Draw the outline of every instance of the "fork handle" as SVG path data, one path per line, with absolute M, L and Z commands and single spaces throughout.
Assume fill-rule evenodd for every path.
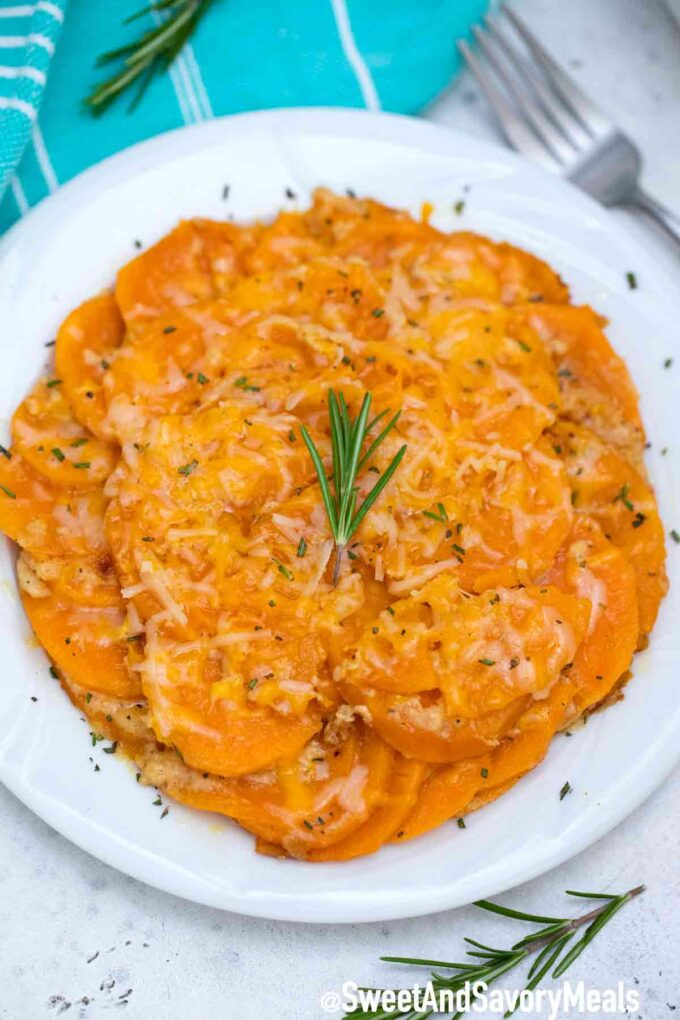
M 629 203 L 641 209 L 656 221 L 679 246 L 680 244 L 680 217 L 674 212 L 646 192 L 642 188 L 636 187 L 630 196 Z

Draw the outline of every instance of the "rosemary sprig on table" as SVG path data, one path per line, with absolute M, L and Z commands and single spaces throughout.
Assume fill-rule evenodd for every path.
M 194 31 L 213 0 L 156 0 L 127 18 L 122 23 L 128 24 L 149 13 L 167 14 L 155 27 L 144 32 L 133 42 L 100 55 L 97 60 L 97 66 L 103 66 L 115 61 L 122 62 L 122 68 L 91 91 L 84 101 L 92 113 L 98 114 L 104 111 L 111 102 L 134 83 L 139 83 L 130 110 L 138 104 L 156 71 L 168 69 Z
M 567 895 L 583 898 L 603 901 L 602 905 L 577 918 L 560 918 L 529 914 L 482 900 L 475 902 L 476 907 L 510 918 L 543 926 L 506 949 L 495 948 L 467 937 L 465 942 L 473 948 L 466 951 L 468 962 L 452 962 L 428 959 L 387 956 L 381 957 L 382 961 L 420 967 L 436 967 L 431 973 L 432 986 L 436 993 L 446 990 L 453 994 L 476 982 L 482 982 L 488 986 L 499 977 L 518 966 L 534 953 L 538 953 L 528 972 L 525 989 L 534 990 L 551 969 L 553 979 L 562 976 L 596 936 L 623 906 L 644 891 L 644 885 L 640 885 L 620 895 L 589 893 L 567 890 Z M 394 1011 L 386 1012 L 380 1007 L 368 1010 L 358 1009 L 346 1015 L 354 1020 L 371 1017 L 394 1020 L 423 1019 L 432 1014 Z M 580 928 L 587 927 L 580 939 L 569 946 Z M 451 977 L 440 974 L 441 969 L 456 971 Z M 460 1012 L 453 1015 L 452 1020 L 457 1020 L 464 1014 Z M 516 1010 L 512 1009 L 505 1016 L 511 1016 Z
M 323 500 L 336 548 L 332 585 L 337 585 L 343 552 L 348 542 L 395 472 L 405 453 L 407 446 L 402 446 L 358 508 L 356 506 L 358 490 L 355 483 L 358 475 L 399 420 L 401 412 L 397 411 L 362 454 L 363 446 L 373 429 L 389 413 L 386 409 L 368 422 L 372 398 L 370 392 L 364 396 L 358 417 L 352 421 L 344 396 L 341 392 L 337 396 L 332 389 L 328 391 L 328 401 L 332 452 L 332 471 L 333 493 L 319 453 L 307 429 L 303 426 L 301 430 L 304 441 L 310 453 L 319 481 Z

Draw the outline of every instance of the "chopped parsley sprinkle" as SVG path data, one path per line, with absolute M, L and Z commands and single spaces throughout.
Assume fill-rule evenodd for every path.
M 667 369 L 671 367 L 673 363 L 673 358 L 669 357 L 665 359 L 663 364 L 665 369 Z
M 491 666 L 495 665 L 495 660 L 488 658 L 483 658 L 478 660 L 480 664 L 487 666 Z
M 0 484 L 0 489 L 10 498 L 15 499 L 17 498 L 15 493 L 3 484 Z
M 51 452 L 53 455 L 59 462 L 63 462 L 65 460 L 65 456 L 60 448 L 56 447 L 52 448 Z
M 256 686 L 258 682 L 258 678 L 252 678 L 248 683 L 247 685 L 250 690 L 254 689 Z
M 293 576 L 289 568 L 275 558 L 272 558 L 277 567 L 278 571 L 288 580 L 292 580 Z
M 151 536 L 142 536 L 142 541 L 147 543 L 154 542 L 155 538 Z
M 61 384 L 62 380 L 58 378 L 53 378 L 55 379 L 48 380 L 46 384 L 48 388 L 53 388 Z
M 465 201 L 461 199 L 457 201 L 454 205 L 454 211 L 457 215 L 461 215 L 465 208 Z
M 81 469 L 86 470 L 91 467 L 91 461 L 83 461 L 81 462 L 76 462 L 72 465 L 76 469 Z
M 94 731 L 90 731 L 92 746 L 96 746 L 96 744 L 104 739 L 103 735 L 95 733 Z
M 488 769 L 485 767 L 483 767 L 480 773 L 481 777 L 485 779 L 488 778 Z
M 636 274 L 629 270 L 626 274 L 626 279 L 630 290 L 634 290 L 638 287 Z
M 394 616 L 395 615 L 395 611 L 392 606 L 388 606 L 387 608 L 387 612 L 391 614 L 390 615 Z
M 235 380 L 234 385 L 238 388 L 242 389 L 249 392 L 260 392 L 260 387 L 255 385 L 249 384 L 247 376 L 242 376 Z
M 162 820 L 168 815 L 169 811 L 169 807 L 166 806 L 160 816 L 160 820 Z
M 55 667 L 56 666 L 50 665 L 49 670 L 50 676 L 54 679 L 58 679 L 58 673 Z
M 313 830 L 313 824 L 311 823 L 306 819 L 304 819 L 303 822 L 304 826 L 309 830 Z
M 457 825 L 459 829 L 464 829 L 467 827 L 463 818 L 459 818 L 457 821 Z
M 680 544 L 680 533 L 675 529 L 671 529 L 670 534 L 670 535 L 675 543 Z
M 462 555 L 465 555 L 466 551 L 464 548 L 459 545 L 455 543 L 452 544 L 452 549 Z
M 445 523 L 448 521 L 448 517 L 446 509 L 442 502 L 436 504 L 437 508 L 437 512 L 429 510 L 423 511 L 423 515 L 440 523 Z
M 291 430 L 288 435 L 289 441 L 292 443 L 296 441 L 296 437 L 294 432 L 295 431 Z
M 630 488 L 630 484 L 626 483 L 612 501 L 614 503 L 621 501 L 626 508 L 630 511 L 634 511 L 634 506 L 628 497 Z
M 307 549 L 307 544 L 305 538 L 301 537 L 297 547 L 296 554 L 297 558 L 303 558 Z
M 5 447 L 0 444 L 0 455 L 4 456 L 7 459 L 11 459 L 12 455 L 10 451 Z
M 532 350 L 531 346 L 522 340 L 517 340 L 519 347 L 525 352 L 531 352 Z
M 137 642 L 142 640 L 144 636 L 141 632 L 136 634 L 130 635 L 125 639 L 129 643 Z
M 102 748 L 103 752 L 109 754 L 115 754 L 117 749 L 118 743 L 117 741 L 114 741 L 110 747 Z
M 86 697 L 86 703 L 90 703 L 92 699 L 92 694 L 91 692 L 87 692 Z
M 178 473 L 186 477 L 190 475 L 194 469 L 198 466 L 198 461 L 195 459 L 190 462 L 178 468 Z
M 385 314 L 384 309 L 380 308 L 374 308 L 371 313 L 374 317 L 379 318 L 383 316 Z
M 559 798 L 561 802 L 568 794 L 572 792 L 572 787 L 568 781 L 564 783 L 564 784 L 560 790 Z
M 518 657 L 514 657 L 510 660 L 509 667 L 511 670 L 516 668 L 519 664 L 520 663 L 520 659 Z
M 174 333 L 177 329 L 177 327 L 173 325 L 169 325 L 165 327 L 164 326 L 163 333 L 165 334 L 169 334 Z

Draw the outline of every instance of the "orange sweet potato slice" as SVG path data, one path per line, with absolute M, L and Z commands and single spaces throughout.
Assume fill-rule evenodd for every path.
M 122 343 L 124 332 L 124 324 L 113 294 L 105 293 L 85 302 L 69 315 L 58 331 L 55 352 L 55 364 L 57 377 L 61 379 L 62 389 L 78 421 L 99 438 L 111 440 L 115 438 L 106 420 L 107 404 L 103 387 L 103 378 L 109 366 L 112 354 Z
M 89 691 L 96 691 L 117 697 L 134 699 L 140 695 L 141 689 L 137 675 L 128 671 L 125 614 L 121 606 L 87 607 L 74 603 L 68 604 L 61 597 L 50 591 L 44 595 L 33 596 L 22 590 L 22 600 L 27 616 L 38 639 L 58 668 L 64 671 L 75 683 Z
M 532 326 L 551 351 L 557 368 L 561 387 L 564 412 L 571 419 L 587 426 L 636 462 L 641 460 L 644 432 L 638 406 L 638 395 L 625 362 L 613 349 L 603 330 L 606 321 L 588 306 L 546 305 L 530 306 L 516 313 Z
M 410 839 L 429 831 L 451 818 L 465 813 L 470 803 L 481 792 L 503 786 L 537 765 L 545 755 L 553 735 L 564 721 L 570 704 L 574 683 L 569 675 L 554 686 L 546 699 L 533 702 L 518 721 L 515 733 L 490 754 L 471 760 L 462 761 L 449 767 L 437 770 L 423 785 L 416 806 L 401 826 L 400 840 Z
M 623 550 L 634 569 L 636 578 L 640 629 L 643 636 L 652 630 L 660 603 L 669 588 L 665 567 L 665 545 L 663 524 L 660 519 L 653 490 L 641 474 L 613 448 L 585 427 L 561 421 L 550 430 L 553 444 L 563 458 L 573 490 L 573 502 L 576 512 L 596 519 L 611 542 Z
M 410 598 L 395 603 L 370 622 L 357 644 L 357 649 L 337 674 L 339 680 L 404 695 L 437 689 L 442 693 L 447 719 L 474 719 L 502 709 L 527 694 L 537 696 L 551 687 L 566 664 L 571 663 L 585 633 L 590 616 L 590 603 L 551 586 L 499 589 L 476 596 L 462 596 L 453 575 L 441 575 Z
M 321 850 L 309 850 L 304 859 L 310 861 L 342 861 L 374 853 L 395 834 L 415 804 L 422 784 L 429 770 L 426 763 L 396 755 L 385 791 L 367 820 L 347 837 Z
M 639 632 L 635 573 L 624 552 L 608 541 L 597 522 L 583 515 L 577 518 L 571 533 L 548 576 L 550 582 L 591 601 L 589 631 L 574 659 L 573 678 L 576 688 L 575 695 L 576 715 L 603 699 L 629 667 L 637 645 Z
M 301 755 L 267 772 L 235 779 L 201 775 L 187 768 L 174 756 L 163 758 L 153 750 L 142 763 L 142 780 L 160 787 L 178 800 L 191 806 L 228 815 L 248 830 L 267 842 L 281 846 L 289 856 L 303 857 L 339 843 L 360 827 L 386 797 L 394 754 L 372 731 L 357 721 L 338 736 L 328 731 L 308 745 Z
M 55 486 L 72 489 L 89 489 L 101 486 L 115 466 L 119 452 L 117 447 L 95 437 L 76 420 L 65 396 L 60 379 L 42 379 L 17 409 L 12 420 L 12 436 L 17 450 L 28 463 Z

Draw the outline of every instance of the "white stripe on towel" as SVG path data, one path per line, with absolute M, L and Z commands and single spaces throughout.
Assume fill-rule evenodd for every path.
M 0 96 L 0 110 L 5 109 L 14 109 L 24 114 L 32 121 L 35 119 L 37 111 L 31 104 L 21 99 L 14 97 L 4 97 Z
M 368 110 L 379 111 L 381 106 L 378 94 L 369 69 L 358 49 L 352 30 L 346 0 L 331 0 L 332 7 L 340 40 L 344 54 L 354 73 L 358 83 L 366 106 Z
M 33 144 L 37 160 L 47 187 L 50 192 L 54 192 L 58 187 L 59 183 L 48 153 L 42 133 L 38 124 L 36 123 L 33 128 L 32 135 Z
M 0 18 L 29 17 L 39 11 L 49 14 L 61 23 L 63 20 L 63 12 L 57 5 L 46 0 L 40 0 L 36 4 L 28 5 L 19 5 L 12 7 L 8 7 L 0 8 Z
M 14 198 L 20 213 L 22 216 L 26 214 L 30 207 L 20 181 L 15 175 L 10 182 L 10 187 Z
M 54 52 L 54 44 L 49 38 L 39 33 L 31 33 L 24 36 L 0 36 L 0 49 L 5 48 L 21 48 L 33 44 L 43 47 L 51 57 Z
M 41 85 L 45 84 L 46 78 L 45 73 L 39 69 L 28 66 L 19 66 L 15 67 L 0 65 L 0 79 L 14 79 L 23 77 L 28 78 Z

